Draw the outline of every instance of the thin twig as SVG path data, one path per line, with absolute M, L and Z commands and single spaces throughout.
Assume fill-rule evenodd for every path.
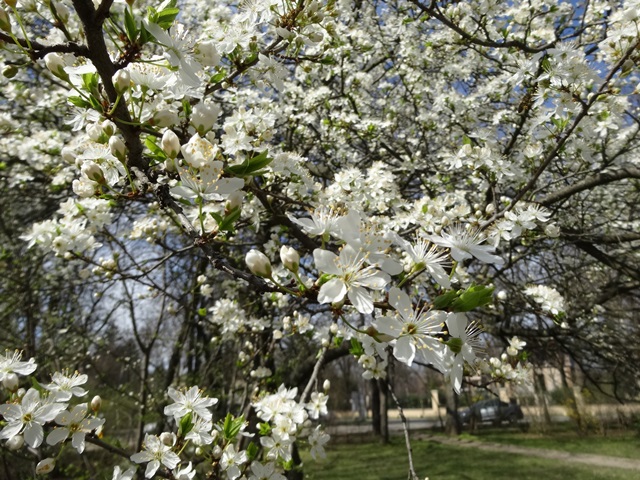
M 300 403 L 304 403 L 307 399 L 311 392 L 312 387 L 316 380 L 322 366 L 324 362 L 326 351 L 327 353 L 327 348 L 323 347 L 318 358 L 311 376 L 300 398 Z
M 409 466 L 409 476 L 408 476 L 410 480 L 419 480 L 419 478 L 415 471 L 413 461 L 412 455 L 412 451 L 406 417 L 405 416 L 402 408 L 391 386 L 391 382 L 387 382 L 388 390 L 393 400 L 396 405 L 398 412 L 402 422 L 408 458 Z

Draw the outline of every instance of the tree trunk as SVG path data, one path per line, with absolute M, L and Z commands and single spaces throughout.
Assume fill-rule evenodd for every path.
M 445 432 L 448 435 L 459 435 L 462 431 L 462 427 L 458 413 L 458 406 L 459 402 L 458 395 L 448 386 L 445 387 L 446 403 L 446 409 Z
M 380 414 L 380 435 L 382 443 L 385 444 L 389 443 L 389 436 L 388 413 L 388 387 L 386 379 L 379 379 L 379 392 L 380 406 L 379 410 Z
M 372 426 L 374 435 L 379 436 L 381 435 L 381 418 L 380 395 L 380 390 L 376 379 L 370 379 L 371 391 L 371 396 L 370 403 L 372 419 Z

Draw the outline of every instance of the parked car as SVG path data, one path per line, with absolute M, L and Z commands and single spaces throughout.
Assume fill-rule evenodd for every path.
M 519 423 L 524 419 L 524 415 L 519 405 L 514 401 L 510 403 L 503 402 L 498 399 L 490 399 L 477 402 L 473 404 L 467 409 L 460 412 L 460 419 L 463 424 L 469 424 L 473 430 L 478 424 L 490 422 L 495 425 L 499 425 L 504 422 L 514 425 Z

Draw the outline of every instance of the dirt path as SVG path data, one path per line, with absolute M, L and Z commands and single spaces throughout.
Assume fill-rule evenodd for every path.
M 517 446 L 487 442 L 481 442 L 464 439 L 448 438 L 439 436 L 427 435 L 420 435 L 415 438 L 443 444 L 461 447 L 467 447 L 490 451 L 495 451 L 503 453 L 507 452 L 516 454 L 590 465 L 594 466 L 626 469 L 631 470 L 640 471 L 640 460 L 618 457 L 589 454 L 576 453 L 547 449 Z

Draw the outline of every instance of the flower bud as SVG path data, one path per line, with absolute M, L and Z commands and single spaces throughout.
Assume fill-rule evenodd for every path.
M 4 0 L 4 3 L 10 7 L 13 8 L 15 8 L 17 4 L 17 0 Z
M 54 75 L 63 80 L 67 81 L 69 77 L 67 73 L 63 70 L 66 66 L 66 65 L 61 55 L 55 52 L 47 53 L 44 58 L 47 69 Z
M 54 1 L 53 3 L 58 17 L 62 23 L 66 23 L 69 19 L 70 15 L 70 11 L 68 7 L 62 3 L 60 2 Z
M 208 105 L 203 103 L 198 103 L 193 109 L 191 118 L 191 122 L 201 136 L 212 129 L 218 117 L 220 109 L 217 105 L 213 104 Z
M 174 132 L 170 130 L 166 130 L 162 137 L 161 142 L 161 147 L 165 154 L 171 159 L 175 159 L 180 151 L 180 141 L 178 137 Z
M 109 137 L 113 136 L 116 131 L 116 127 L 115 123 L 110 120 L 106 120 L 102 122 L 101 127 L 103 131 L 103 133 L 107 135 Z
M 211 455 L 212 453 L 213 458 L 218 459 L 221 457 L 223 452 L 221 447 L 217 445 L 212 449 Z
M 327 379 L 325 379 L 323 383 L 323 389 L 325 392 L 329 391 L 330 387 L 330 381 Z
M 122 93 L 126 91 L 130 86 L 130 75 L 127 70 L 121 69 L 116 72 L 112 77 L 112 81 L 117 93 Z
M 245 261 L 250 271 L 254 274 L 264 278 L 270 278 L 272 275 L 272 269 L 271 264 L 267 256 L 263 253 L 255 249 L 252 249 L 246 254 Z
M 241 207 L 243 199 L 245 192 L 238 190 L 231 193 L 228 198 L 225 207 L 225 214 L 228 214 L 236 209 Z
M 11 392 L 15 392 L 18 388 L 19 382 L 18 376 L 14 373 L 10 373 L 6 374 L 2 382 L 5 388 Z
M 100 409 L 102 404 L 102 400 L 100 396 L 96 395 L 97 396 L 94 396 L 90 403 L 90 407 L 92 411 L 97 413 Z
M 151 123 L 154 125 L 160 127 L 167 127 L 178 124 L 180 120 L 176 112 L 169 110 L 161 110 L 154 114 Z
M 297 251 L 293 248 L 286 245 L 282 245 L 280 252 L 280 257 L 283 264 L 288 270 L 294 273 L 294 274 L 298 272 L 299 267 L 300 257 Z
M 82 173 L 89 179 L 99 184 L 105 184 L 106 180 L 103 172 L 100 166 L 93 162 L 84 162 L 81 168 Z
M 5 78 L 10 79 L 14 78 L 17 74 L 19 70 L 18 69 L 15 65 L 7 65 L 2 69 L 2 74 Z
M 87 134 L 92 141 L 99 143 L 104 143 L 100 141 L 104 139 L 104 133 L 102 127 L 98 124 L 93 124 L 87 126 L 86 130 Z
M 5 32 L 10 33 L 12 29 L 11 28 L 11 23 L 9 17 L 7 13 L 4 9 L 0 7 L 0 29 L 4 30 Z
M 21 435 L 16 435 L 7 440 L 8 441 L 4 444 L 8 449 L 12 451 L 16 451 L 18 450 L 23 446 L 24 442 L 24 437 Z
M 112 136 L 109 140 L 109 147 L 112 154 L 119 160 L 124 163 L 126 156 L 126 147 L 124 143 L 120 138 L 116 136 Z
M 41 475 L 47 474 L 53 471 L 55 467 L 55 459 L 50 457 L 40 461 L 36 466 L 36 474 Z

